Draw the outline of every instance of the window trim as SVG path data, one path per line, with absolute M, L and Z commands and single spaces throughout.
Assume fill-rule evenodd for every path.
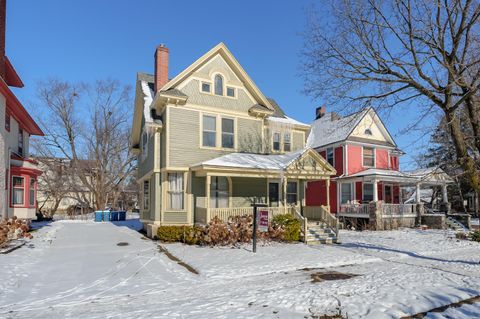
M 374 147 L 362 146 L 362 165 L 363 167 L 374 168 L 376 167 L 376 148 Z M 365 154 L 364 150 L 365 148 L 372 149 L 373 153 L 373 166 L 365 165 Z
M 199 112 L 199 119 L 200 123 L 199 128 L 200 129 L 199 134 L 199 148 L 202 149 L 216 150 L 233 151 L 237 151 L 238 147 L 238 128 L 237 126 L 238 122 L 238 118 L 234 116 L 223 115 L 219 114 L 214 114 L 206 112 Z M 212 117 L 216 119 L 215 143 L 215 147 L 211 146 L 204 146 L 203 142 L 203 135 L 204 129 L 203 120 L 204 116 Z M 228 119 L 233 120 L 233 124 L 234 132 L 233 131 L 234 139 L 233 137 L 234 146 L 235 147 L 231 148 L 222 147 L 222 119 Z
M 275 152 L 281 152 L 282 146 L 282 136 L 281 132 L 272 132 L 272 151 Z M 278 149 L 275 149 L 275 136 L 278 135 Z
M 166 180 L 167 184 L 166 191 L 166 202 L 167 200 L 166 207 L 166 211 L 171 212 L 184 212 L 187 210 L 186 206 L 186 176 L 185 172 L 181 171 L 168 171 L 166 175 Z M 170 174 L 178 174 L 182 179 L 182 191 L 174 191 L 170 190 L 170 180 L 169 178 Z M 182 195 L 182 207 L 181 209 L 173 208 L 171 206 L 171 202 L 170 198 L 171 194 L 179 194 L 181 193 Z
M 287 205 L 292 205 L 292 203 L 289 203 L 288 200 L 288 195 L 292 195 L 294 193 L 289 192 L 288 189 L 288 184 L 291 183 L 295 183 L 296 187 L 295 188 L 295 196 L 296 200 L 295 202 L 295 206 L 297 206 L 299 201 L 299 184 L 298 180 L 293 180 L 295 181 L 287 181 L 286 192 L 285 197 L 285 201 Z
M 211 82 L 209 81 L 199 81 L 200 83 L 200 92 L 206 94 L 212 94 L 212 86 L 213 86 Z M 209 85 L 209 89 L 208 91 L 204 91 L 203 88 L 204 83 Z
M 12 175 L 11 178 L 11 207 L 27 207 L 25 206 L 26 200 L 26 187 L 25 176 L 17 175 Z M 22 189 L 23 191 L 23 198 L 22 203 L 19 203 L 15 204 L 14 201 L 14 189 Z M 22 185 L 21 187 L 17 186 L 14 185 L 13 180 L 15 178 L 21 178 L 22 180 Z
M 234 87 L 230 86 L 226 86 L 226 93 L 225 97 L 232 98 L 236 98 L 237 96 L 237 89 Z M 228 90 L 232 90 L 233 92 L 233 96 L 228 95 Z
M 145 130 L 143 130 L 141 137 L 141 162 L 145 161 L 145 160 L 148 156 L 148 152 L 149 136 Z M 145 144 L 144 141 L 144 136 L 145 138 Z
M 29 207 L 36 207 L 37 201 L 36 194 L 37 196 L 37 182 L 35 178 L 31 177 L 29 177 L 29 184 L 28 193 L 29 191 L 28 200 Z M 33 205 L 31 201 L 32 200 L 32 196 L 33 198 Z M 32 190 L 33 191 L 33 197 L 32 195 Z M 33 180 L 33 184 L 32 186 L 32 182 Z
M 148 179 L 147 179 L 143 181 L 142 198 L 142 210 L 145 211 L 149 211 L 150 209 L 151 190 L 150 180 Z M 148 194 L 148 196 L 146 196 L 145 192 L 147 189 Z M 145 186 L 145 185 L 147 182 L 148 186 L 147 188 Z
M 24 131 L 20 126 L 18 129 L 18 143 L 17 147 L 18 155 L 22 156 L 23 158 L 25 151 L 25 144 Z M 21 147 L 20 145 L 21 143 Z
M 201 140 L 201 144 L 200 144 L 202 148 L 215 149 L 218 147 L 218 116 L 216 115 L 205 114 L 201 114 L 201 132 L 200 136 Z M 204 145 L 204 132 L 214 133 L 215 135 L 215 145 L 213 146 L 208 145 Z M 214 131 L 208 130 L 205 129 L 204 124 L 204 119 L 205 117 L 209 117 L 215 119 L 215 129 Z
M 231 150 L 235 150 L 236 148 L 236 141 L 235 136 L 236 128 L 236 122 L 234 118 L 226 117 L 220 117 L 220 127 L 221 125 L 220 132 L 220 137 L 221 141 L 220 146 L 221 149 Z M 233 138 L 233 143 L 232 147 L 225 147 L 223 144 L 223 136 L 224 134 L 231 135 Z M 224 132 L 223 127 L 223 120 L 228 120 L 232 121 L 232 124 L 233 132 Z
M 215 73 L 213 76 L 213 95 L 218 96 L 222 96 L 222 97 L 226 96 L 225 83 L 225 77 L 223 74 L 219 73 Z M 220 77 L 222 81 L 221 94 L 217 94 L 216 89 L 217 91 L 217 85 L 216 81 L 218 75 Z
M 291 152 L 292 148 L 292 136 L 291 132 L 284 132 L 283 135 L 283 151 L 286 152 Z M 286 136 L 290 137 L 289 138 L 289 142 L 287 144 L 286 140 Z M 286 145 L 289 145 L 289 150 L 286 150 Z
M 349 200 L 350 202 L 354 200 L 354 193 L 353 184 L 355 183 L 350 182 L 346 182 L 344 183 L 340 183 L 340 205 L 347 204 Z M 344 204 L 343 199 L 343 185 L 348 185 L 346 184 L 350 185 L 350 199 L 346 202 Z

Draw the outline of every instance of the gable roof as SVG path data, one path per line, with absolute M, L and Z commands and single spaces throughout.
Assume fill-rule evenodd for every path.
M 205 64 L 219 53 L 228 65 L 244 84 L 247 89 L 258 103 L 274 111 L 275 110 L 269 99 L 266 98 L 246 72 L 223 42 L 221 42 L 214 47 L 169 81 L 159 90 L 162 91 L 166 91 L 174 88 L 182 82 L 196 70 Z
M 382 144 L 386 146 L 396 147 L 396 144 L 385 126 L 378 115 L 373 108 L 369 107 L 349 115 L 343 117 L 339 117 L 334 113 L 328 113 L 313 122 L 311 126 L 311 131 L 307 139 L 307 147 L 316 148 L 344 141 L 348 139 L 354 140 L 360 142 L 368 142 L 378 144 Z M 376 142 L 369 140 L 350 136 L 363 119 L 369 113 L 371 114 L 373 119 L 382 131 L 388 142 Z

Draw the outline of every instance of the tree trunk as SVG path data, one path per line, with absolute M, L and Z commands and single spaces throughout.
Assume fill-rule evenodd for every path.
M 469 117 L 470 123 L 472 127 L 474 136 L 473 135 L 474 140 L 474 144 L 477 150 L 477 152 L 480 152 L 480 110 L 479 112 L 480 103 L 477 96 L 472 96 L 465 101 L 465 105 L 466 104 Z
M 455 148 L 457 156 L 457 160 L 458 164 L 462 167 L 469 182 L 472 187 L 476 192 L 480 192 L 480 182 L 473 158 L 468 155 L 466 141 L 465 143 L 464 137 L 461 130 L 460 123 L 454 112 L 447 110 L 445 112 L 448 126 Z

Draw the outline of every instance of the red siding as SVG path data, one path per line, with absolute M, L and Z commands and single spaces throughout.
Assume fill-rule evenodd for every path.
M 391 156 L 390 159 L 390 165 L 391 169 L 395 170 L 399 170 L 399 158 L 396 156 Z
M 348 164 L 348 175 L 354 174 L 363 170 L 365 170 L 364 169 L 362 165 L 362 148 L 361 146 L 353 145 L 348 145 L 347 149 L 348 155 L 347 154 Z
M 383 200 L 383 183 L 379 182 L 377 185 L 378 195 L 378 200 Z
M 336 176 L 338 176 L 342 175 L 344 171 L 343 168 L 343 147 L 336 147 L 334 151 L 334 168 L 335 168 L 337 172 Z
M 399 197 L 400 193 L 400 189 L 398 185 L 394 185 L 393 188 L 393 203 L 398 204 L 400 202 Z
M 326 158 L 326 151 L 324 150 L 325 151 L 320 151 L 319 153 L 325 160 Z
M 327 202 L 326 195 L 326 182 L 324 181 L 311 181 L 313 182 L 308 182 L 306 190 L 306 205 L 309 206 L 314 206 L 327 205 L 326 200 Z
M 389 167 L 389 161 L 388 163 L 389 158 L 388 151 L 385 149 L 376 149 L 376 155 L 375 153 L 376 159 L 376 168 L 384 169 L 388 169 Z
M 362 182 L 356 182 L 355 185 L 355 189 L 356 197 L 355 199 L 360 202 L 362 201 L 363 197 L 363 191 Z
M 336 214 L 337 212 L 337 186 L 336 182 L 331 182 L 330 185 L 330 208 L 331 212 Z

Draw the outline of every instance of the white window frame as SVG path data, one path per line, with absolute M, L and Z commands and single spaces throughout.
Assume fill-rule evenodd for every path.
M 37 192 L 36 187 L 37 183 L 35 178 L 31 177 L 29 177 L 29 201 L 28 203 L 30 207 L 35 207 L 36 205 L 36 194 Z M 32 194 L 32 190 L 33 192 L 33 197 Z M 33 199 L 33 204 L 32 201 L 32 197 Z M 32 182 L 33 180 L 33 184 L 32 186 Z
M 167 209 L 170 211 L 185 211 L 185 185 L 186 187 L 185 178 L 185 173 L 181 171 L 171 171 L 167 173 Z M 180 190 L 171 190 L 170 183 L 170 175 L 172 175 L 175 174 L 176 176 L 181 178 L 182 184 L 182 189 Z M 172 203 L 171 196 L 174 194 L 181 194 L 181 208 L 172 207 Z
M 220 96 L 226 96 L 226 95 L 225 76 L 223 74 L 219 73 L 215 73 L 213 76 L 213 95 Z M 222 79 L 222 94 L 217 94 L 216 91 L 217 86 L 215 81 L 217 76 L 220 76 Z
M 362 146 L 362 163 L 363 167 L 375 168 L 376 166 L 376 148 L 367 146 Z M 372 149 L 373 151 L 373 166 L 365 165 L 365 160 L 364 162 L 365 157 L 364 150 L 365 148 Z
M 206 148 L 217 148 L 218 144 L 218 116 L 214 115 L 206 114 L 202 114 L 201 117 L 201 147 Z M 213 146 L 208 145 L 204 145 L 204 132 L 214 133 L 215 135 L 215 145 Z M 214 131 L 210 130 L 206 130 L 204 126 L 204 119 L 205 117 L 209 117 L 215 119 L 215 129 Z
M 229 98 L 236 98 L 237 96 L 237 89 L 231 86 L 226 86 L 226 92 L 225 96 Z M 228 90 L 232 90 L 233 92 L 233 96 L 228 95 Z
M 213 86 L 211 82 L 207 81 L 200 81 L 200 92 L 203 93 L 207 94 L 211 94 L 212 90 L 212 86 Z M 203 85 L 205 84 L 209 85 L 209 89 L 208 91 L 204 91 L 203 89 Z
M 221 125 L 220 132 L 220 147 L 223 149 L 232 150 L 236 149 L 236 140 L 235 136 L 236 128 L 236 122 L 234 118 L 226 117 L 220 117 L 220 127 Z M 223 144 L 223 136 L 224 134 L 229 135 L 233 137 L 233 143 L 232 147 L 225 147 Z M 233 132 L 224 132 L 223 129 L 223 120 L 227 120 L 232 121 Z
M 340 204 L 344 204 L 349 203 L 347 202 L 352 202 L 354 198 L 353 187 L 353 183 L 351 182 L 348 183 L 340 183 Z M 344 203 L 343 200 L 343 185 L 347 185 L 348 184 L 350 187 L 350 199 L 346 202 Z
M 298 192 L 299 182 L 296 180 L 292 181 L 287 181 L 287 185 L 286 189 L 285 200 L 287 204 L 288 205 L 292 205 L 292 203 L 289 203 L 288 200 L 288 196 L 294 194 L 296 199 L 295 203 L 293 204 L 297 205 L 298 203 L 299 196 Z M 288 191 L 288 184 L 290 183 L 295 183 L 295 194 L 291 192 Z

